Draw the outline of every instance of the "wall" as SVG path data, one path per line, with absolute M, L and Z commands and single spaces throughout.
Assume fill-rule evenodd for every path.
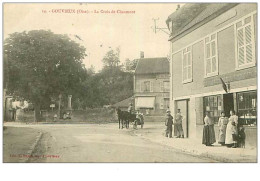
M 235 36 L 234 26 L 232 23 L 244 16 L 257 10 L 257 4 L 241 4 L 231 9 L 183 37 L 177 40 L 171 44 L 171 48 L 172 54 L 170 66 L 171 66 L 171 98 L 170 100 L 171 110 L 175 115 L 176 107 L 176 100 L 180 100 L 189 99 L 189 128 L 189 134 L 193 137 L 201 138 L 203 125 L 203 97 L 210 95 L 225 94 L 220 81 L 219 76 L 224 76 L 232 74 L 230 77 L 235 77 L 252 74 L 249 78 L 235 80 L 230 82 L 230 92 L 236 92 L 250 90 L 255 90 L 257 86 L 257 71 L 256 66 L 241 70 L 236 70 Z M 218 60 L 219 69 L 218 76 L 207 78 L 205 78 L 204 57 L 204 38 L 213 32 L 217 32 Z M 192 46 L 193 81 L 189 83 L 182 83 L 182 49 L 188 46 Z M 247 134 L 253 139 L 246 141 L 251 145 L 255 145 L 256 129 L 246 129 Z M 207 85 L 214 81 L 218 81 L 218 84 Z M 254 17 L 255 23 L 255 34 L 256 32 L 256 20 Z
M 161 91 L 161 83 L 163 83 L 163 81 L 169 81 L 169 74 L 151 74 L 147 75 L 135 75 L 135 96 L 155 96 L 155 110 L 152 110 L 151 109 L 150 114 L 155 115 L 160 115 L 165 114 L 166 109 L 161 109 L 160 107 L 162 100 L 162 99 L 170 97 L 169 92 L 170 91 L 166 92 Z M 151 81 L 153 85 L 153 91 L 151 92 L 142 92 L 140 91 L 140 87 L 142 82 L 147 81 Z M 144 112 L 146 111 L 144 110 L 140 110 Z
M 176 41 L 172 45 L 172 52 L 176 52 L 172 56 L 172 95 L 172 99 L 177 98 L 183 96 L 187 96 L 202 93 L 220 91 L 224 91 L 221 84 L 205 87 L 204 84 L 205 77 L 204 76 L 204 42 L 200 39 L 213 32 L 224 27 L 234 21 L 257 9 L 255 4 L 241 4 L 228 11 L 236 11 L 238 15 L 220 24 L 220 18 L 222 21 L 225 14 L 221 15 L 215 19 L 190 33 L 184 37 Z M 236 67 L 235 48 L 234 27 L 233 25 L 218 32 L 217 36 L 218 38 L 218 49 L 219 71 L 219 75 L 224 75 L 231 72 L 237 72 Z M 192 45 L 193 74 L 193 82 L 182 84 L 182 52 L 175 51 L 185 47 L 190 44 Z M 256 73 L 255 78 L 251 78 L 250 81 L 244 80 L 243 81 L 231 82 L 231 89 L 236 89 L 236 88 L 252 86 L 252 85 L 256 86 Z M 244 71 L 250 72 L 253 70 L 249 69 Z M 192 44 L 192 42 L 196 42 Z

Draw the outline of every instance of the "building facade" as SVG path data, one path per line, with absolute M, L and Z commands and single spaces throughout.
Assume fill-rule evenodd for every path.
M 169 60 L 165 57 L 160 58 L 143 58 L 139 59 L 135 72 L 134 77 L 134 95 L 135 109 L 140 109 L 140 111 L 146 115 L 157 115 L 159 116 L 165 114 L 165 110 L 169 108 L 170 95 L 169 94 L 170 90 L 169 71 Z
M 257 39 L 257 3 L 246 3 L 240 4 L 236 3 L 225 3 L 211 4 L 206 3 L 202 4 L 187 4 L 169 16 L 166 22 L 171 32 L 170 39 L 171 53 L 170 70 L 171 74 L 170 83 L 170 101 L 172 113 L 180 108 L 184 118 L 183 124 L 185 137 L 202 137 L 203 119 L 207 110 L 209 111 L 216 124 L 222 111 L 229 117 L 229 112 L 232 108 L 238 113 L 239 121 L 246 129 L 247 139 L 247 143 L 256 145 L 257 129 L 257 69 L 256 65 L 257 59 L 256 51 Z M 218 135 L 218 130 L 215 125 L 215 131 Z M 226 86 L 226 91 L 222 88 Z

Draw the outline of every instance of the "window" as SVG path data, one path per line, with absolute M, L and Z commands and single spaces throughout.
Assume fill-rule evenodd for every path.
M 161 92 L 169 92 L 170 90 L 170 82 L 168 81 L 164 81 L 160 83 L 161 85 Z
M 239 124 L 244 125 L 252 125 L 252 126 L 257 124 L 257 94 L 254 90 L 253 92 L 247 92 L 239 93 L 237 94 L 238 112 L 239 120 Z
M 183 83 L 187 83 L 192 81 L 192 60 L 191 47 L 188 47 L 183 50 L 182 63 L 183 67 L 182 65 Z
M 142 81 L 141 88 L 141 92 L 152 92 L 153 91 L 152 82 L 150 81 L 144 81 L 143 83 Z
M 236 40 L 236 63 L 237 69 L 247 68 L 255 65 L 255 52 L 254 25 L 252 16 L 250 16 L 248 17 L 243 19 L 235 24 Z
M 204 97 L 203 101 L 204 103 L 204 115 L 206 111 L 209 112 L 210 116 L 214 121 L 214 123 L 218 123 L 218 120 L 221 114 L 222 108 L 222 102 L 223 102 L 221 98 L 221 95 L 217 95 L 213 96 L 210 96 Z M 205 118 L 205 115 L 204 116 Z
M 217 40 L 217 34 L 215 33 L 205 38 L 204 42 L 205 52 L 205 73 L 206 77 L 218 75 L 218 61 Z

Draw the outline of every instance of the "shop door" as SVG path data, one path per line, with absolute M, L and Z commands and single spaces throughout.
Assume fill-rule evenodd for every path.
M 184 133 L 184 137 L 188 138 L 189 134 L 189 109 L 188 111 L 189 104 L 189 100 L 180 100 L 182 101 L 177 101 L 176 104 L 176 112 L 177 114 L 177 109 L 180 109 L 181 115 L 182 113 L 183 119 L 182 124 Z
M 230 110 L 234 110 L 234 105 L 233 94 L 231 93 L 227 94 L 224 94 L 223 97 L 223 104 L 224 108 L 225 116 L 230 117 Z

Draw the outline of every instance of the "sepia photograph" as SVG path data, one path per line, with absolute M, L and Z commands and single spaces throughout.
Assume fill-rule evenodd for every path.
M 257 15 L 258 3 L 200 3 L 196 2 L 176 3 L 90 3 L 83 2 L 73 3 L 19 3 L 4 2 L 2 6 L 2 24 L 3 108 L 3 146 L 3 163 L 254 163 L 258 163 L 257 126 Z

